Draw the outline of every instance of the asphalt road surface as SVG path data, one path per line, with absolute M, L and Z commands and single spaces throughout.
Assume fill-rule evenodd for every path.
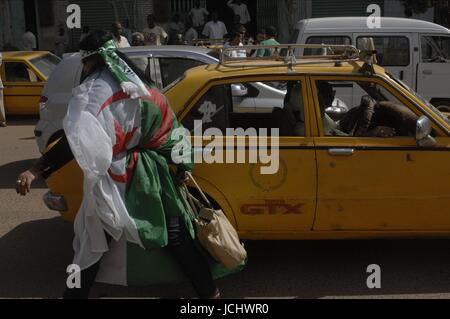
M 225 298 L 450 298 L 450 240 L 413 240 L 409 241 L 354 241 L 246 242 L 249 255 L 249 266 L 241 273 L 218 281 Z M 46 191 L 45 182 L 37 182 L 29 197 L 21 198 L 16 195 L 14 185 L 18 174 L 30 166 L 39 156 L 33 136 L 35 119 L 21 117 L 10 119 L 8 128 L 0 128 L 0 298 L 58 298 L 62 295 L 66 279 L 66 266 L 71 263 L 72 226 L 60 220 L 57 213 L 49 211 L 41 201 L 42 196 Z M 131 297 L 136 298 L 166 298 L 193 297 L 194 293 L 188 285 L 178 285 L 138 288 L 118 287 L 98 284 L 93 288 L 92 297 L 97 298 Z M 367 286 L 367 266 L 376 263 L 381 267 L 381 289 L 370 290 Z

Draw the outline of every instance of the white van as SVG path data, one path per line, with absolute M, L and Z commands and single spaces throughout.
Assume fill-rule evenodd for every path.
M 437 24 L 419 20 L 399 18 L 381 18 L 381 28 L 369 29 L 367 22 L 368 17 L 342 17 L 338 18 L 322 18 L 302 20 L 297 25 L 291 43 L 306 44 L 350 44 L 361 48 L 367 38 L 373 38 L 377 52 L 378 64 L 382 66 L 391 74 L 401 80 L 420 94 L 441 110 L 445 112 L 450 112 L 450 30 Z M 322 54 L 307 48 L 302 54 L 309 55 Z

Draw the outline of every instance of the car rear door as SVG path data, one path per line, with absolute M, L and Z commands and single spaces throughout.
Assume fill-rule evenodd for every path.
M 20 61 L 4 61 L 4 100 L 6 113 L 11 114 L 39 114 L 39 101 L 41 92 L 43 87 L 43 83 L 37 74 L 36 74 L 31 67 L 24 62 Z
M 298 232 L 311 230 L 315 216 L 317 183 L 315 153 L 310 127 L 309 108 L 309 87 L 304 77 L 283 77 L 267 76 L 259 79 L 239 78 L 219 81 L 209 84 L 193 101 L 188 111 L 182 116 L 184 125 L 193 132 L 197 153 L 200 157 L 214 153 L 222 162 L 205 162 L 197 164 L 194 172 L 208 193 L 215 199 L 228 215 L 232 214 L 240 232 L 248 235 L 247 238 L 258 238 L 262 234 L 271 234 L 277 238 Z M 278 142 L 264 137 L 271 133 L 271 129 L 288 125 L 288 121 L 278 120 L 284 114 L 281 108 L 278 113 L 274 110 L 284 103 L 277 100 L 271 108 L 266 105 L 269 99 L 266 91 L 256 95 L 249 91 L 252 96 L 263 96 L 263 99 L 254 98 L 255 106 L 236 103 L 237 99 L 233 95 L 231 87 L 237 82 L 242 86 L 239 94 L 241 99 L 246 99 L 242 91 L 247 87 L 263 90 L 268 85 L 287 92 L 287 79 L 298 84 L 296 94 L 291 95 L 293 103 L 298 102 L 299 107 L 304 106 L 304 133 L 301 128 L 298 135 L 283 133 Z M 212 141 L 220 145 L 227 145 L 225 150 L 211 150 L 209 145 Z M 244 130 L 240 133 L 231 135 L 227 128 Z M 246 136 L 243 131 L 247 132 L 255 128 L 255 135 Z M 196 122 L 202 123 L 200 131 L 195 132 Z M 222 132 L 229 133 L 222 136 L 216 136 Z M 197 137 L 203 133 L 203 141 Z M 260 151 L 267 155 L 262 159 Z M 264 167 L 269 171 L 264 173 Z M 264 134 L 263 129 L 268 129 Z

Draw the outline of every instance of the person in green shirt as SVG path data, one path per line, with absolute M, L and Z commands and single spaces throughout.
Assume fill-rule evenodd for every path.
M 266 29 L 266 40 L 263 41 L 259 44 L 264 45 L 280 45 L 280 44 L 276 39 L 277 35 L 277 31 L 275 27 L 271 26 L 267 28 Z M 273 55 L 275 51 L 273 50 L 275 49 L 259 49 L 257 52 L 257 57 L 269 57 Z

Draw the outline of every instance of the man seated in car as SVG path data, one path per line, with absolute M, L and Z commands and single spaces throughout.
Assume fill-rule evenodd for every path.
M 322 118 L 323 121 L 324 133 L 327 136 L 347 136 L 347 134 L 341 130 L 339 123 L 335 122 L 326 112 L 326 109 L 332 106 L 335 99 L 336 92 L 334 91 L 332 86 L 329 82 L 325 81 L 319 81 L 317 87 L 319 104 Z
M 335 93 L 331 84 L 325 81 L 321 81 L 318 85 L 319 102 L 321 107 L 321 111 L 323 115 L 325 132 L 326 136 L 340 136 L 345 135 L 361 137 L 380 137 L 385 138 L 397 136 L 414 136 L 418 117 L 408 108 L 401 104 L 390 101 L 383 101 L 383 98 L 378 91 L 374 90 L 374 87 L 367 87 L 368 91 L 372 91 L 373 96 L 377 97 L 377 100 L 368 95 L 362 97 L 360 105 L 350 110 L 341 121 L 337 123 L 332 120 L 324 111 L 333 104 Z
M 276 126 L 280 131 L 280 136 L 305 136 L 305 123 L 303 99 L 302 92 L 301 83 L 297 81 L 295 82 L 288 82 L 286 96 L 284 102 L 284 108 L 275 108 L 272 114 Z

